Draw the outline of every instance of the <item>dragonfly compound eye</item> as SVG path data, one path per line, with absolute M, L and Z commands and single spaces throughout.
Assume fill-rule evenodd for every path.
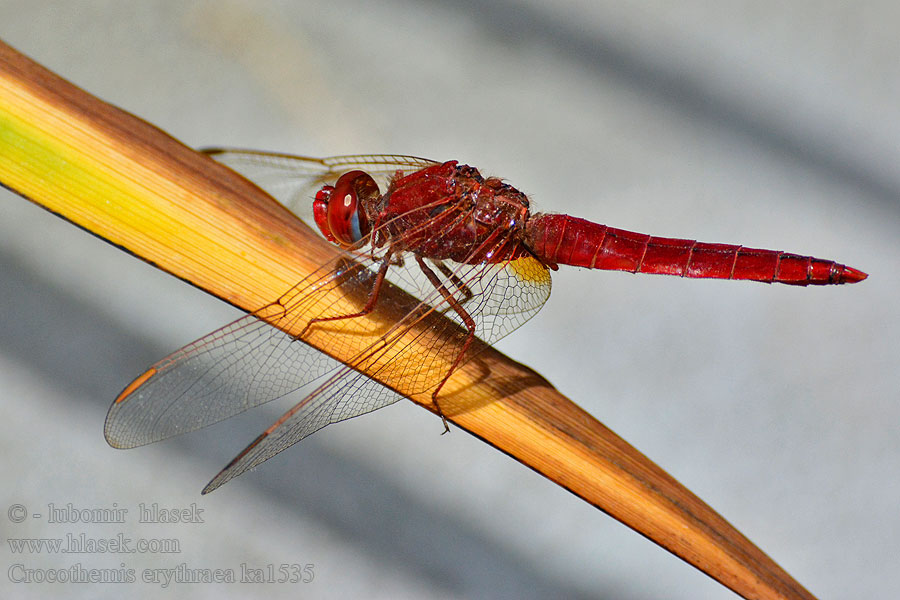
M 352 246 L 367 236 L 370 230 L 366 208 L 379 198 L 380 192 L 373 178 L 365 172 L 356 170 L 346 173 L 340 177 L 327 198 L 327 232 L 323 231 L 326 235 L 331 234 L 330 239 L 345 247 Z M 315 202 L 319 203 L 319 194 Z M 319 223 L 321 229 L 323 223 Z
M 338 241 L 332 234 L 327 222 L 328 214 L 328 204 L 335 187 L 329 185 L 325 185 L 317 192 L 313 204 L 313 215 L 315 223 L 323 235 L 331 242 L 338 243 Z

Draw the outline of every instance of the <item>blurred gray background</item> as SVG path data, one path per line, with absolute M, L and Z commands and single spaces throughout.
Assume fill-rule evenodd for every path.
M 7 0 L 0 6 L 0 38 L 85 89 L 159 126 L 192 146 L 227 145 L 318 155 L 383 152 L 461 160 L 506 179 L 532 196 L 537 207 L 649 233 L 780 249 L 839 260 L 872 274 L 862 285 L 812 289 L 563 269 L 554 276 L 554 294 L 541 314 L 498 346 L 530 366 L 703 498 L 820 598 L 890 598 L 900 586 L 900 287 L 897 274 L 900 243 L 900 11 L 895 1 L 541 2 L 530 0 L 251 2 L 42 2 Z M 0 520 L 1 536 L 175 538 L 181 553 L 59 555 L 2 550 L 5 567 L 135 568 L 139 581 L 121 585 L 14 584 L 0 576 L 2 597 L 216 597 L 523 598 L 558 597 L 724 599 L 734 594 L 582 501 L 459 430 L 443 437 L 438 419 L 407 402 L 327 429 L 205 498 L 201 486 L 285 407 L 276 405 L 186 437 L 131 451 L 111 450 L 101 436 L 105 411 L 121 388 L 156 359 L 237 316 L 234 310 L 5 191 L 0 206 L 0 403 L 6 424 L 0 437 L 1 508 L 17 503 L 44 515 L 48 505 L 129 508 L 127 523 L 94 525 Z M 253 567 L 314 564 L 315 580 L 308 584 L 160 584 L 140 581 L 143 569 Z M 204 508 L 204 523 L 157 525 L 138 523 L 138 503 Z

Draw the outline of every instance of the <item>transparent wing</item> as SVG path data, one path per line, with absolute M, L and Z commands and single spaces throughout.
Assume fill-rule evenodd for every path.
M 384 193 L 391 179 L 398 170 L 407 173 L 437 164 L 434 160 L 402 155 L 357 155 L 317 158 L 250 150 L 210 148 L 203 151 L 216 160 L 251 180 L 304 220 L 315 229 L 311 219 L 312 201 L 316 193 L 323 185 L 333 184 L 340 175 L 348 171 L 359 169 L 370 173 Z
M 365 297 L 370 273 L 363 265 L 335 261 L 314 272 L 277 301 L 197 340 L 156 363 L 123 391 L 110 408 L 105 423 L 105 438 L 114 447 L 131 448 L 202 428 L 289 393 L 339 367 L 340 363 L 278 328 L 291 330 L 302 314 L 310 312 L 313 305 L 327 305 L 329 296 L 337 288 L 354 297 Z M 333 306 L 334 311 L 350 309 Z
M 213 478 L 203 489 L 202 494 L 209 493 L 233 478 L 253 468 L 327 425 L 368 413 L 398 401 L 402 395 L 348 366 L 338 370 L 323 384 L 290 410 L 258 437 Z M 370 358 L 375 361 L 377 355 Z

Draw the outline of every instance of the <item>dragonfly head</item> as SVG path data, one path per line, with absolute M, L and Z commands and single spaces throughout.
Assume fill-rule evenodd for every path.
M 313 211 L 316 224 L 327 239 L 343 247 L 352 247 L 368 236 L 371 228 L 366 210 L 366 206 L 372 206 L 380 197 L 380 191 L 377 184 L 371 176 L 363 171 L 355 170 L 344 174 L 339 178 L 334 186 L 326 185 L 317 192 L 313 205 Z

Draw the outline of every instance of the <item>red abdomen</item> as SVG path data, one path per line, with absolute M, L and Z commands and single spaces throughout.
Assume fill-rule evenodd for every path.
M 563 264 L 590 268 L 702 278 L 736 279 L 795 285 L 817 285 L 855 283 L 868 277 L 864 272 L 831 261 L 777 251 L 748 248 L 736 245 L 704 243 L 685 239 L 662 238 L 609 227 L 566 215 L 539 214 L 531 217 L 526 225 L 526 244 L 537 257 L 547 264 Z

